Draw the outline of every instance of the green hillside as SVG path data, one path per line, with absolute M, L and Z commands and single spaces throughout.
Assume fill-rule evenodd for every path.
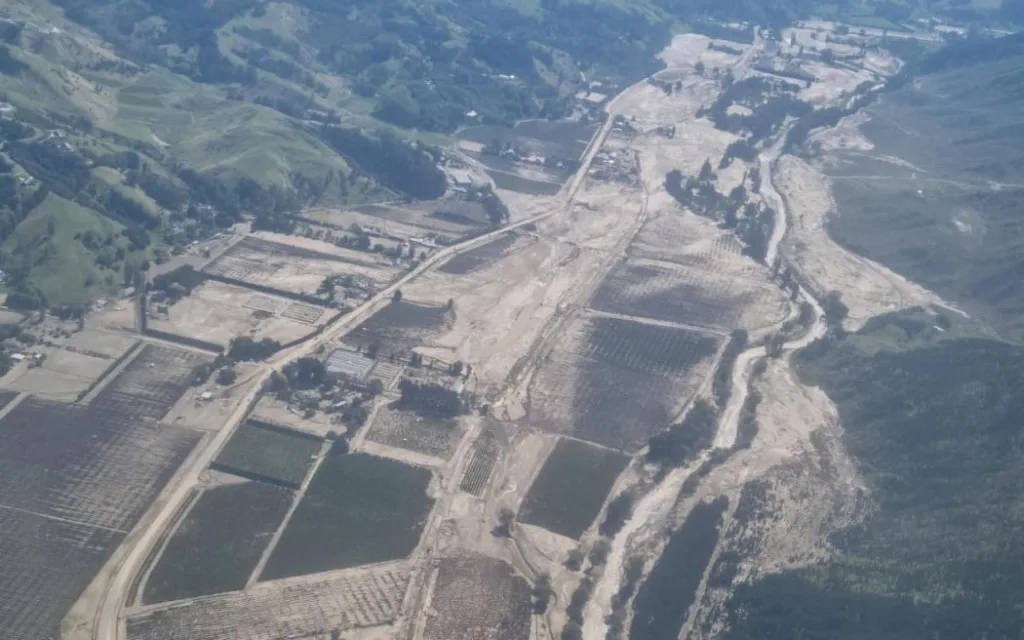
M 959 45 L 924 61 L 911 82 L 885 96 L 867 110 L 872 119 L 863 129 L 876 146 L 870 153 L 846 153 L 843 163 L 832 169 L 839 215 L 830 222 L 830 231 L 838 242 L 928 287 L 1016 341 L 1024 338 L 1024 290 L 1019 285 L 1024 269 L 1024 229 L 1021 225 L 1021 212 L 1024 207 L 1024 109 L 1024 35 L 1004 39 Z
M 838 554 L 828 561 L 805 569 L 778 573 L 738 588 L 729 606 L 729 640 L 822 639 L 962 640 L 1019 638 L 1024 607 L 1024 552 L 1018 542 L 1024 534 L 1024 508 L 1021 424 L 1024 401 L 1018 383 L 1024 373 L 1024 349 L 988 339 L 946 337 L 951 333 L 971 333 L 971 328 L 958 326 L 956 317 L 940 318 L 921 311 L 877 318 L 863 330 L 833 343 L 821 342 L 800 352 L 795 359 L 802 382 L 820 386 L 836 404 L 844 427 L 844 443 L 867 483 L 873 508 L 862 522 L 831 537 Z
M 751 37 L 751 27 L 721 27 L 720 22 L 745 22 L 775 28 L 812 15 L 868 16 L 900 24 L 937 7 L 929 1 L 899 2 L 864 0 L 831 4 L 808 0 L 462 0 L 387 0 L 369 3 L 356 0 L 183 0 L 176 2 L 104 0 L 0 0 L 0 102 L 0 140 L 12 165 L 6 184 L 9 202 L 0 202 L 0 243 L 6 243 L 30 211 L 22 204 L 33 190 L 22 178 L 29 176 L 57 195 L 123 226 L 132 241 L 113 269 L 155 258 L 251 214 L 262 228 L 289 230 L 289 214 L 309 204 L 367 203 L 400 197 L 435 198 L 446 186 L 435 145 L 448 145 L 452 133 L 469 124 L 509 124 L 525 118 L 557 118 L 573 113 L 573 95 L 595 80 L 611 92 L 658 69 L 656 55 L 676 32 L 687 28 L 744 40 Z M 8 259 L 0 268 L 9 273 L 8 289 L 23 279 L 46 279 L 29 260 L 12 269 Z M 82 299 L 102 284 L 53 289 L 52 306 Z
M 101 262 L 112 265 L 119 248 L 123 251 L 127 243 L 120 235 L 122 226 L 97 213 L 51 193 L 40 203 L 5 241 L 2 248 L 8 259 L 8 269 L 12 272 L 27 271 L 27 283 L 42 293 L 46 303 L 75 305 L 86 304 L 93 296 L 122 283 L 122 272 L 100 266 Z M 100 258 L 100 254 L 107 254 L 109 261 Z

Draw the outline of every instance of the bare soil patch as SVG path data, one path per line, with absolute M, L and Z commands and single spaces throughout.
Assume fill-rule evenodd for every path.
M 243 239 L 205 268 L 207 272 L 242 281 L 296 293 L 314 293 L 325 277 L 344 275 L 358 276 L 378 285 L 386 284 L 400 272 L 381 255 L 344 249 L 328 243 L 295 236 L 260 232 Z
M 324 314 L 324 308 L 315 308 L 315 317 L 309 314 L 302 315 L 297 302 L 214 281 L 207 281 L 194 290 L 192 294 L 167 307 L 167 314 L 159 312 L 160 305 L 151 305 L 149 312 L 149 326 L 155 329 L 227 346 L 231 339 L 241 336 L 248 336 L 257 339 L 267 338 L 284 343 L 310 333 Z
M 478 270 L 503 257 L 517 242 L 520 236 L 514 233 L 507 233 L 489 242 L 457 256 L 453 258 L 440 267 L 439 271 L 457 275 L 464 275 Z
M 789 229 L 783 245 L 783 254 L 791 260 L 820 296 L 835 289 L 841 293 L 843 302 L 850 308 L 846 326 L 855 331 L 870 317 L 911 307 L 942 303 L 936 296 L 878 264 L 847 251 L 830 238 L 827 231 L 827 219 L 836 212 L 828 178 L 804 161 L 792 156 L 784 156 L 779 160 L 776 187 L 786 202 L 790 215 Z
M 403 300 L 391 303 L 384 307 L 346 336 L 346 342 L 368 348 L 372 345 L 376 345 L 382 353 L 399 353 L 408 352 L 430 337 L 441 333 L 453 323 L 454 311 L 446 306 L 436 306 Z

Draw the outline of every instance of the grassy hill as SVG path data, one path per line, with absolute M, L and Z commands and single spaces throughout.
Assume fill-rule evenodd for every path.
M 31 274 L 29 280 L 45 297 L 45 301 L 57 301 L 61 304 L 76 305 L 88 303 L 90 298 L 123 283 L 123 274 L 112 269 L 101 267 L 96 255 L 104 251 L 112 254 L 127 244 L 120 234 L 122 226 L 95 212 L 51 193 L 28 216 L 4 242 L 2 249 L 9 258 L 8 268 L 14 271 L 25 270 Z M 90 249 L 83 240 L 87 233 L 96 237 L 95 248 Z M 106 244 L 108 237 L 112 244 Z

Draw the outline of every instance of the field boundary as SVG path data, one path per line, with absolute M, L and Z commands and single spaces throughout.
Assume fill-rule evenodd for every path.
M 326 457 L 330 454 L 330 446 L 324 441 L 315 461 L 308 467 L 307 472 L 301 483 L 296 487 L 289 507 L 264 550 L 245 585 L 246 590 L 259 582 L 261 576 L 265 572 L 270 559 L 299 506 L 307 494 L 309 486 Z
M 123 353 L 113 360 L 109 366 L 105 368 L 103 372 L 85 389 L 78 393 L 77 402 L 82 402 L 119 367 L 128 360 L 141 351 L 141 346 L 144 342 L 137 340 Z
M 203 275 L 210 280 L 259 292 L 309 304 L 329 309 L 329 305 L 322 299 L 310 294 L 298 293 L 246 281 L 214 273 L 204 270 Z
M 209 464 L 210 469 L 216 471 L 232 475 L 249 480 L 262 482 L 288 489 L 295 490 L 299 488 L 299 484 L 264 474 L 240 469 L 231 465 L 215 461 Z
M 262 419 L 250 417 L 245 421 L 251 426 L 279 433 L 283 435 L 299 437 L 320 443 L 324 441 L 324 438 L 311 433 L 302 431 L 280 424 L 266 421 Z
M 215 354 L 222 354 L 225 350 L 225 346 L 195 338 L 151 328 L 147 325 L 142 331 L 143 335 L 151 336 L 156 338 L 183 346 L 194 348 Z

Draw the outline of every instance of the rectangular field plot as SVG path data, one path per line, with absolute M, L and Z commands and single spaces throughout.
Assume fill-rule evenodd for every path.
M 117 411 L 101 407 L 56 403 L 29 397 L 19 403 L 0 422 L 0 638 L 15 640 L 42 640 L 61 637 L 60 622 L 72 605 L 198 441 L 200 433 L 143 419 L 127 404 L 132 396 L 127 396 L 126 404 Z
M 445 559 L 441 562 L 433 592 L 429 616 L 423 635 L 424 640 L 526 640 L 530 639 L 531 617 L 530 585 L 505 562 L 481 556 Z
M 136 615 L 128 619 L 127 632 L 128 640 L 268 640 L 329 638 L 330 632 L 388 624 L 397 619 L 410 577 L 409 568 L 404 561 L 362 569 L 333 573 L 316 579 L 257 585 L 250 590 L 202 597 Z
M 497 188 L 537 196 L 548 196 L 557 194 L 562 186 L 562 182 L 551 182 L 532 179 L 504 171 L 490 170 L 486 172 Z
M 396 362 L 380 361 L 379 359 L 374 367 L 369 377 L 380 379 L 386 389 L 391 388 L 402 373 L 404 365 Z
M 56 349 L 49 353 L 41 366 L 29 369 L 8 384 L 12 390 L 33 393 L 56 399 L 74 400 L 78 393 L 86 389 L 103 374 L 111 363 L 110 359 L 91 356 L 67 350 Z
M 151 328 L 178 334 L 225 346 L 234 338 L 241 335 L 252 336 L 258 339 L 267 338 L 284 343 L 310 333 L 312 329 L 307 319 L 315 316 L 319 318 L 323 313 L 295 318 L 295 313 L 288 314 L 294 303 L 303 307 L 312 306 L 293 302 L 285 298 L 262 293 L 254 293 L 247 288 L 211 280 L 207 280 L 187 296 L 168 306 L 166 315 L 159 313 L 151 313 L 147 322 Z
M 387 353 L 407 351 L 421 344 L 428 336 L 436 335 L 450 327 L 453 320 L 453 312 L 445 307 L 424 305 L 404 300 L 388 304 L 359 326 L 346 338 L 347 342 L 367 346 L 378 344 Z
M 89 404 L 94 407 L 117 413 L 125 413 L 142 418 L 161 419 L 187 390 L 195 368 L 207 360 L 206 356 L 194 352 L 149 344 L 145 346 L 112 381 L 103 388 Z
M 582 154 L 597 128 L 596 124 L 565 120 L 561 121 L 531 121 L 521 123 L 514 127 L 509 127 L 498 125 L 482 125 L 467 127 L 458 133 L 459 139 L 475 142 L 485 145 L 496 139 L 503 143 L 509 143 L 541 156 L 558 156 L 568 158 L 579 158 Z
M 273 429 L 258 425 L 250 421 L 240 426 L 220 453 L 214 464 L 218 468 L 247 477 L 298 488 L 321 447 L 321 442 L 315 438 L 289 433 L 282 429 Z
M 329 244 L 295 238 L 287 238 L 295 244 L 248 236 L 233 246 L 204 269 L 209 274 L 243 282 L 298 293 L 313 293 L 324 277 L 345 274 L 363 277 L 379 284 L 389 281 L 398 270 L 373 254 L 366 254 L 337 248 Z M 306 247 L 302 243 L 321 245 L 323 250 Z
M 270 580 L 352 567 L 402 558 L 409 555 L 417 545 L 433 502 L 425 493 L 432 474 L 428 470 L 385 459 L 362 454 L 330 455 L 321 465 L 272 553 L 261 579 Z
M 293 491 L 257 481 L 245 481 L 212 487 L 204 491 L 173 534 L 146 583 L 142 600 L 147 603 L 170 601 L 242 589 L 258 563 L 262 554 L 291 504 Z
M 628 259 L 619 263 L 598 289 L 591 303 L 592 307 L 598 310 L 720 330 L 730 330 L 738 328 L 754 329 L 770 325 L 783 320 L 788 310 L 786 300 L 773 285 L 755 280 L 715 274 L 708 271 L 666 262 L 634 259 Z
M 313 325 L 318 322 L 325 312 L 324 308 L 300 302 L 291 302 L 282 312 L 282 316 L 308 325 Z
M 629 246 L 628 255 L 633 258 L 668 262 L 732 277 L 744 277 L 767 283 L 768 269 L 742 253 L 743 246 L 732 231 L 718 228 L 717 223 L 694 215 L 680 215 L 674 202 L 671 206 L 656 212 L 650 216 Z
M 529 391 L 529 419 L 539 427 L 625 451 L 633 451 L 643 446 L 650 437 L 668 425 L 697 390 L 722 339 L 700 332 L 599 316 L 583 316 L 576 319 L 535 376 Z
M 461 275 L 471 273 L 488 265 L 498 260 L 511 250 L 520 236 L 514 233 L 506 233 L 493 240 L 458 255 L 447 261 L 439 268 L 440 272 Z
M 123 538 L 124 534 L 103 529 L 67 523 L 26 512 L 0 509 L 0 638 L 7 640 L 47 640 L 61 637 L 61 621 L 85 588 L 100 569 Z
M 78 523 L 126 532 L 137 520 L 158 491 L 199 439 L 198 431 L 140 420 L 130 414 L 100 410 L 87 406 L 50 402 L 30 397 L 21 402 L 0 421 L 0 505 L 68 519 Z
M 411 412 L 393 409 L 389 407 L 382 407 L 378 410 L 366 438 L 373 442 L 417 452 L 447 460 L 454 454 L 462 435 L 462 431 L 456 420 L 438 420 L 423 418 Z
M 474 444 L 469 462 L 466 467 L 459 486 L 460 490 L 480 497 L 485 489 L 497 460 L 499 452 L 497 440 L 493 433 L 485 430 Z
M 257 293 L 249 295 L 242 305 L 243 307 L 257 311 L 262 311 L 276 315 L 282 311 L 288 304 L 286 300 L 272 296 Z
M 629 456 L 574 440 L 560 439 L 531 486 L 520 509 L 519 520 L 577 540 L 597 517 L 608 494 L 618 477 L 628 464 Z

